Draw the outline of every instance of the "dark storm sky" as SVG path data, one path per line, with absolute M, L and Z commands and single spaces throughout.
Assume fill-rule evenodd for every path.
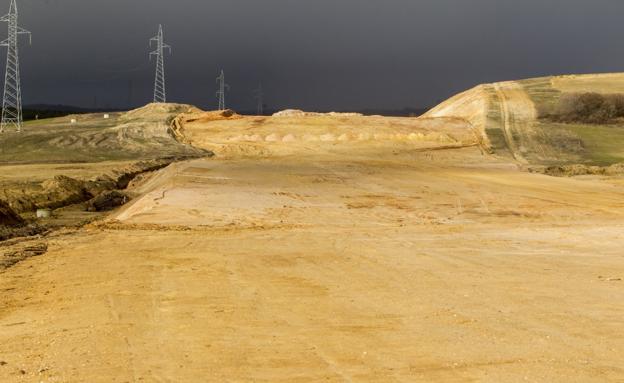
M 20 48 L 24 104 L 48 103 L 106 107 L 122 107 L 147 103 L 151 98 L 154 62 L 148 61 L 148 39 L 155 35 L 159 22 L 164 25 L 166 42 L 173 46 L 173 55 L 165 58 L 169 101 L 192 103 L 206 108 L 215 106 L 215 81 L 219 68 L 224 68 L 232 89 L 228 96 L 228 106 L 241 110 L 253 108 L 252 90 L 261 81 L 265 88 L 267 104 L 273 108 L 297 107 L 310 110 L 419 107 L 431 105 L 459 91 L 479 83 L 552 74 L 621 71 L 624 67 L 624 1 L 619 0 L 18 0 L 21 26 L 33 32 L 33 46 L 23 39 Z M 8 9 L 9 0 L 0 0 L 3 15 Z

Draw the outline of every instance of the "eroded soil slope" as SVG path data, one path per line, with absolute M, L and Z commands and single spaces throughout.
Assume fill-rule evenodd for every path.
M 299 112 L 302 114 L 280 114 L 270 117 L 245 117 L 234 115 L 227 117 L 193 113 L 180 116 L 177 121 L 176 134 L 180 141 L 212 151 L 222 158 L 261 158 L 293 155 L 359 153 L 363 156 L 374 156 L 376 152 L 422 151 L 479 146 L 481 136 L 465 121 L 452 118 L 422 119 L 410 118 L 394 118 L 334 113 L 324 114 Z
M 213 155 L 208 151 L 196 148 L 176 140 L 170 127 L 173 119 L 180 113 L 198 112 L 196 108 L 187 105 L 171 104 L 152 104 L 126 113 L 79 115 L 62 118 L 27 122 L 21 134 L 8 130 L 0 135 L 0 205 L 7 207 L 0 215 L 0 240 L 50 232 L 50 228 L 79 225 L 96 218 L 99 214 L 86 214 L 85 210 L 97 211 L 109 208 L 126 201 L 129 195 L 117 191 L 126 188 L 135 177 L 162 168 L 175 161 Z M 36 209 L 54 209 L 51 219 L 34 219 Z M 10 214 L 20 214 L 25 220 L 16 225 Z M 0 251 L 0 264 L 4 257 Z

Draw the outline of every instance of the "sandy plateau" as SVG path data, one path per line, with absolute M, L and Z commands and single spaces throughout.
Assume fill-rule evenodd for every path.
M 216 156 L 177 162 L 131 183 L 132 202 L 101 219 L 78 229 L 60 231 L 45 237 L 48 253 L 26 259 L 0 272 L 0 382 L 612 382 L 624 381 L 624 190 L 619 176 L 552 177 L 528 172 L 512 155 L 495 155 L 474 124 L 453 116 L 420 119 L 369 117 L 350 115 L 289 115 L 277 117 L 226 117 L 196 111 L 179 116 L 173 130 L 180 141 L 211 152 Z

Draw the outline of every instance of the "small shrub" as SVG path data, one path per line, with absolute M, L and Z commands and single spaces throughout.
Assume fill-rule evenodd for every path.
M 557 122 L 572 123 L 603 124 L 613 123 L 620 118 L 624 118 L 624 94 L 575 93 L 567 93 L 562 95 L 554 108 L 551 112 L 544 111 L 540 111 L 540 117 L 550 119 Z

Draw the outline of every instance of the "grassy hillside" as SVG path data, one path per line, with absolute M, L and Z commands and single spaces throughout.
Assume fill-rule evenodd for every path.
M 108 118 L 104 118 L 104 114 L 87 114 L 40 120 L 26 122 L 20 134 L 9 129 L 0 135 L 0 163 L 44 163 L 67 162 L 93 162 L 117 160 L 138 160 L 177 156 L 196 156 L 205 154 L 205 152 L 177 142 L 168 132 L 169 123 L 176 115 L 194 109 L 187 105 L 163 104 L 161 105 L 151 105 L 126 113 L 111 113 Z
M 521 163 L 530 164 L 556 164 L 579 163 L 595 165 L 609 165 L 615 163 L 624 162 L 624 122 L 620 121 L 598 124 L 589 124 L 575 121 L 563 123 L 542 117 L 557 108 L 562 95 L 577 93 L 624 94 L 624 74 L 578 75 L 549 77 L 482 85 L 454 97 L 428 112 L 425 117 L 456 117 L 465 119 L 483 134 L 491 150 L 499 155 L 511 157 Z

